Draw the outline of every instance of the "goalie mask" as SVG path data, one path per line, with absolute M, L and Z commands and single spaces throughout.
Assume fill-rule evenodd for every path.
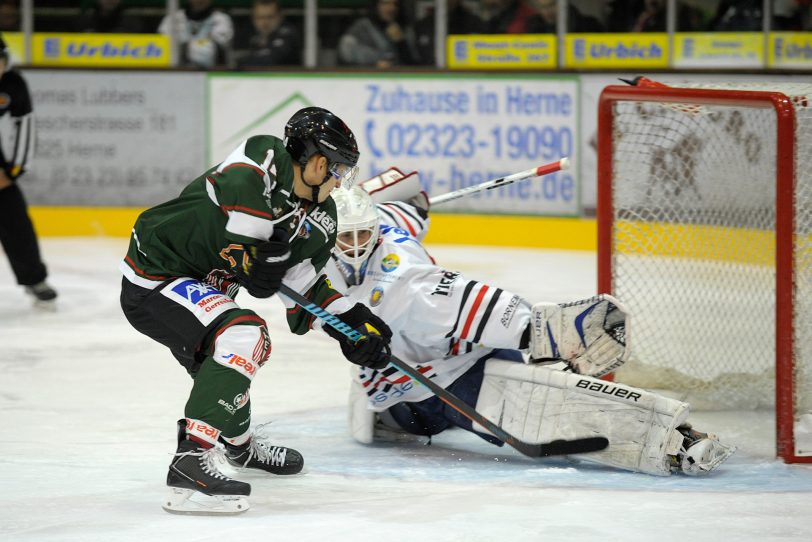
M 349 285 L 359 285 L 365 276 L 368 260 L 377 243 L 379 235 L 379 217 L 376 206 L 368 193 L 358 186 L 349 188 L 341 187 L 332 192 L 332 196 L 336 204 L 338 221 L 337 238 L 334 254 L 338 259 L 339 266 Z

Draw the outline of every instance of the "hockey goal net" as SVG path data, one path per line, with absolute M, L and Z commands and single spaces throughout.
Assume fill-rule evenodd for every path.
M 667 391 L 701 409 L 776 408 L 777 452 L 787 462 L 812 462 L 812 144 L 812 84 L 773 84 L 678 88 L 606 87 L 599 101 L 598 271 L 600 291 L 615 294 L 631 310 L 632 359 L 615 374 L 618 381 L 644 388 Z

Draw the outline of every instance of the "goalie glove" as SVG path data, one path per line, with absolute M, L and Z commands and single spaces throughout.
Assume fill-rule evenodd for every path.
M 629 319 L 628 312 L 615 297 L 603 294 L 587 299 L 564 304 L 538 303 L 532 307 L 530 342 L 530 363 L 555 359 L 564 360 L 576 373 L 596 377 L 600 377 L 618 368 L 628 359 Z

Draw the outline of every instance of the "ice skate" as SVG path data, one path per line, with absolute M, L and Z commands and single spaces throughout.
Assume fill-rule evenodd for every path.
M 43 281 L 42 282 L 29 286 L 25 286 L 25 292 L 33 297 L 35 306 L 46 308 L 53 308 L 55 305 L 55 300 L 57 296 L 57 293 L 47 282 Z
M 304 462 L 301 454 L 294 449 L 270 444 L 265 431 L 266 424 L 261 424 L 254 429 L 250 438 L 245 444 L 237 446 L 226 443 L 226 458 L 229 464 L 238 468 L 259 469 L 273 474 L 284 475 L 297 474 L 302 470 Z
M 672 456 L 672 470 L 679 471 L 692 476 L 705 475 L 716 468 L 736 451 L 736 447 L 722 444 L 715 434 L 702 433 L 693 429 L 690 424 L 684 424 L 676 429 L 684 435 L 683 445 L 680 451 L 676 456 Z
M 162 507 L 168 512 L 183 514 L 237 514 L 247 511 L 250 506 L 246 498 L 251 492 L 251 485 L 227 477 L 220 472 L 217 466 L 217 459 L 223 452 L 218 448 L 204 449 L 193 441 L 184 439 L 179 442 L 176 454 L 169 468 L 167 479 L 169 490 Z

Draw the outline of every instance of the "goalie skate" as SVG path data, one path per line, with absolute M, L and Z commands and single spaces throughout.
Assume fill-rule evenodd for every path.
M 716 468 L 736 451 L 736 447 L 722 444 L 716 435 L 699 432 L 691 428 L 690 424 L 685 424 L 677 428 L 684 436 L 683 447 L 677 455 L 672 457 L 672 470 L 677 470 L 691 476 L 706 475 Z

